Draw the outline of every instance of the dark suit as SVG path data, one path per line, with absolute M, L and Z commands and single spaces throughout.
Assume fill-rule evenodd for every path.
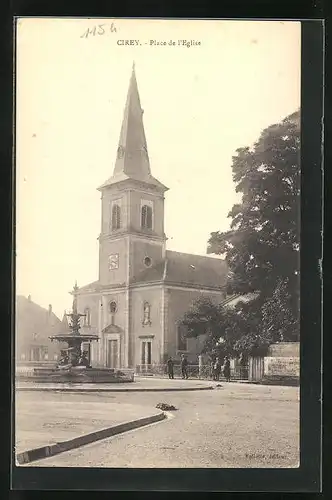
M 181 364 L 182 378 L 187 379 L 188 379 L 188 369 L 187 371 L 188 362 L 186 358 L 184 358 L 181 360 Z
M 174 379 L 174 364 L 173 360 L 169 359 L 167 362 L 167 367 L 168 375 L 170 379 Z

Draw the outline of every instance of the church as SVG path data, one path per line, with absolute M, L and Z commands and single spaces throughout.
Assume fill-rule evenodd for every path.
M 162 365 L 169 355 L 178 360 L 181 353 L 185 353 L 189 361 L 196 362 L 202 347 L 203 339 L 188 339 L 180 321 L 193 302 L 202 296 L 210 298 L 217 303 L 222 302 L 226 297 L 227 264 L 222 259 L 167 250 L 164 229 L 164 206 L 167 187 L 153 176 L 151 172 L 135 70 L 133 66 L 123 118 L 113 175 L 98 188 L 101 193 L 101 231 L 99 237 L 99 276 L 97 281 L 75 289 L 72 293 L 76 297 L 79 311 L 85 314 L 82 323 L 82 333 L 97 333 L 99 341 L 83 348 L 88 351 L 91 364 L 98 367 L 148 369 L 152 365 Z

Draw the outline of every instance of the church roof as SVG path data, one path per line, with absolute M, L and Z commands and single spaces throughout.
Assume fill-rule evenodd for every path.
M 181 284 L 184 286 L 195 286 L 211 288 L 222 288 L 225 286 L 227 277 L 227 265 L 225 261 L 221 259 L 172 251 L 166 251 L 166 257 L 165 261 L 158 263 L 154 266 L 145 270 L 133 280 L 136 283 L 160 281 L 170 284 Z
M 93 282 L 78 288 L 79 293 L 80 292 L 84 292 L 95 291 L 99 286 L 99 281 L 95 281 Z M 72 293 L 71 291 L 70 293 Z
M 147 283 L 161 283 L 179 285 L 190 287 L 196 287 L 216 289 L 221 289 L 225 287 L 226 283 L 228 270 L 226 261 L 208 256 L 204 256 L 167 250 L 166 253 L 166 259 L 157 263 L 149 268 L 146 269 L 132 279 L 132 285 L 137 285 Z M 103 288 L 98 280 L 85 286 L 79 288 L 79 293 L 85 293 L 99 291 Z
M 151 171 L 143 122 L 143 111 L 141 107 L 135 71 L 135 66 L 133 65 L 125 107 L 120 135 L 116 161 L 112 177 L 111 177 L 97 189 L 101 190 L 107 187 L 122 181 L 131 180 L 139 181 L 164 191 L 168 189 L 151 175 Z

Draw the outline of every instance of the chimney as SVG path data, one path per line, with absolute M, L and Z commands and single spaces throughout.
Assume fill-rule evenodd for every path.
M 28 295 L 28 301 L 31 302 L 31 295 Z
M 52 313 L 52 305 L 50 304 L 49 303 L 48 310 L 49 315 L 53 314 Z

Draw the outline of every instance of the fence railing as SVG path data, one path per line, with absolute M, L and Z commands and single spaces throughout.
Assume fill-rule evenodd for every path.
M 166 364 L 159 365 L 157 364 L 147 364 L 143 365 L 136 365 L 136 375 L 157 376 L 168 377 L 168 372 Z M 213 379 L 213 371 L 211 366 L 207 365 L 194 365 L 190 364 L 187 366 L 187 370 L 189 378 L 204 379 Z M 236 380 L 248 380 L 248 365 L 231 368 L 231 379 Z M 182 377 L 182 372 L 180 364 L 176 364 L 173 368 L 174 373 L 174 377 Z M 222 370 L 220 375 L 219 380 L 223 380 L 224 378 Z
M 47 366 L 45 367 L 52 366 L 56 366 L 58 361 L 54 360 L 32 361 L 28 360 L 16 360 L 15 365 L 15 369 L 19 369 L 27 367 L 34 367 Z
M 16 376 L 34 377 L 34 367 L 32 366 L 16 366 L 16 371 L 15 369 Z
M 151 376 L 168 377 L 167 364 L 150 364 L 148 365 L 136 365 L 135 374 L 140 375 Z M 213 378 L 213 371 L 210 365 L 196 365 L 188 364 L 187 369 L 189 378 L 212 380 Z M 231 368 L 231 379 L 236 380 L 248 380 L 248 366 L 238 366 L 240 367 Z M 16 376 L 34 377 L 36 373 L 36 366 L 20 365 L 22 366 L 16 366 Z M 177 363 L 173 368 L 175 378 L 182 378 L 182 373 L 181 366 Z M 120 371 L 125 373 L 126 375 L 133 376 L 133 369 L 120 369 Z M 225 380 L 222 371 L 218 380 Z

